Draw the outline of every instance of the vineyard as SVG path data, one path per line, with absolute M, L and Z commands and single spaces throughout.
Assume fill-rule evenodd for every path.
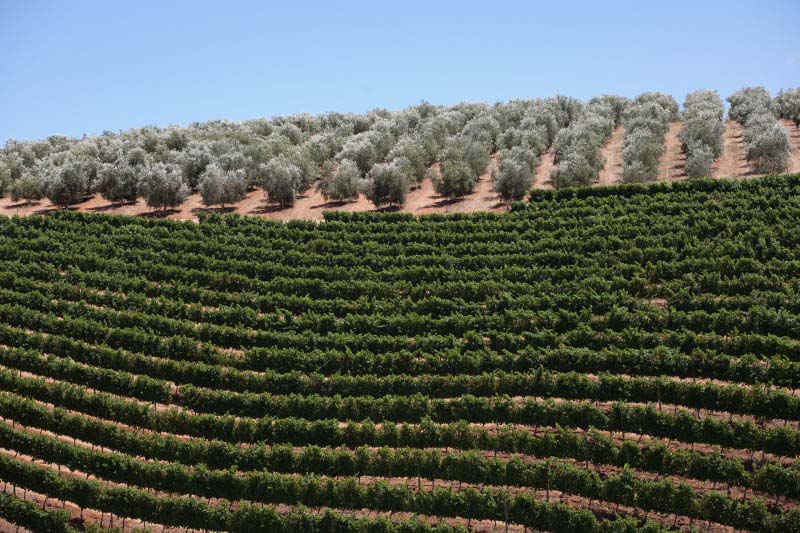
M 235 215 L 201 214 L 199 223 L 63 211 L 47 217 L 0 217 L 0 530 L 65 531 L 69 530 L 402 532 L 449 531 L 653 532 L 674 530 L 784 532 L 800 530 L 800 174 L 745 180 L 700 180 L 532 191 L 529 202 L 516 202 L 510 212 L 417 216 L 400 213 L 325 212 L 326 222 L 279 222 Z M 629 156 L 622 163 L 627 174 L 643 170 Z M 698 144 L 696 158 L 717 145 Z

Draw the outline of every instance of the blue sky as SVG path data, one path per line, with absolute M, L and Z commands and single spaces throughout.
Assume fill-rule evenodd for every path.
M 682 101 L 687 92 L 701 88 L 716 88 L 723 97 L 746 85 L 762 85 L 771 90 L 800 86 L 800 5 L 799 1 L 543 2 L 438 2 L 434 0 L 394 2 L 270 2 L 90 1 L 56 2 L 0 0 L 0 144 L 9 138 L 32 139 L 54 134 L 77 136 L 152 124 L 161 126 L 213 119 L 243 119 L 303 112 L 346 111 L 361 112 L 378 107 L 397 109 L 426 100 L 438 104 L 540 97 L 562 94 L 585 98 L 605 93 L 632 95 L 649 90 L 665 91 Z

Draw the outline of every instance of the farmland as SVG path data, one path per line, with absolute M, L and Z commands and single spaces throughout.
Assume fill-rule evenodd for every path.
M 32 531 L 65 531 L 72 527 L 208 531 L 602 531 L 797 531 L 800 523 L 800 217 L 800 175 L 786 175 L 744 180 L 696 180 L 535 191 L 508 212 L 434 214 L 325 212 L 325 223 L 200 213 L 198 222 L 59 210 L 46 217 L 0 217 L 0 517 Z M 624 174 L 641 171 L 630 154 L 618 160 Z
M 241 122 L 215 121 L 163 128 L 151 126 L 79 139 L 55 136 L 35 141 L 9 141 L 0 151 L 0 215 L 46 214 L 60 209 L 194 220 L 207 213 L 234 213 L 287 220 L 323 220 L 324 211 L 398 211 L 417 215 L 507 210 L 511 201 L 524 200 L 531 189 L 678 181 L 699 177 L 732 178 L 800 171 L 800 88 L 771 94 L 761 87 L 748 87 L 727 96 L 728 110 L 717 91 L 701 90 L 690 93 L 681 104 L 671 96 L 653 91 L 632 98 L 604 95 L 585 101 L 563 96 L 492 104 L 465 103 L 447 107 L 423 103 L 398 111 L 376 110 L 366 114 L 332 113 L 317 115 L 302 114 Z

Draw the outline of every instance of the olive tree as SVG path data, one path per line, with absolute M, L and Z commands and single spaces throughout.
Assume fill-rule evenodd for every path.
M 136 202 L 138 191 L 138 185 L 141 179 L 143 167 L 139 166 L 130 166 L 123 158 L 114 163 L 103 163 L 98 170 L 96 179 L 92 185 L 92 190 L 100 195 L 105 199 L 111 202 Z
M 342 201 L 353 201 L 358 199 L 362 179 L 360 171 L 356 163 L 349 159 L 343 159 L 338 163 L 338 167 L 328 175 L 324 176 L 318 183 L 317 187 L 325 200 Z
M 800 126 L 800 88 L 794 88 L 796 89 L 783 90 L 779 92 L 775 99 L 775 104 L 778 112 L 781 117 L 791 120 L 797 125 Z
M 553 142 L 561 126 L 556 116 L 556 112 L 553 107 L 543 100 L 537 100 L 528 108 L 519 125 L 520 130 L 526 130 L 541 129 L 545 135 L 545 145 L 549 147 Z
M 688 177 L 693 178 L 706 177 L 711 176 L 713 163 L 716 158 L 711 146 L 701 142 L 694 142 L 689 144 L 686 150 L 687 155 L 685 163 L 685 170 Z
M 204 143 L 196 142 L 192 142 L 176 157 L 177 162 L 180 166 L 185 181 L 192 190 L 197 189 L 200 178 L 208 166 L 212 161 L 212 156 L 209 149 Z
M 509 150 L 503 150 L 498 153 L 499 168 L 494 183 L 494 189 L 503 200 L 510 201 L 522 199 L 532 186 L 538 161 L 535 155 L 531 151 L 521 147 L 515 147 Z
M 65 161 L 58 163 L 49 163 L 43 173 L 45 177 L 44 186 L 44 194 L 53 204 L 65 208 L 84 199 L 90 193 L 90 186 L 97 173 L 95 161 L 82 161 L 67 157 Z
M 759 111 L 767 111 L 774 114 L 774 103 L 768 91 L 762 87 L 747 87 L 736 92 L 727 98 L 730 105 L 729 116 L 732 120 L 745 124 L 751 115 Z
M 183 179 L 181 169 L 176 165 L 161 162 L 148 165 L 143 171 L 139 183 L 139 194 L 145 198 L 148 207 L 165 210 L 179 206 L 184 202 L 189 193 L 189 189 Z
M 622 152 L 623 158 L 623 181 L 627 183 L 642 183 L 656 179 L 658 171 L 658 160 L 663 150 L 663 131 L 660 136 L 657 130 L 642 127 L 632 129 L 626 135 Z
M 0 197 L 4 196 L 9 190 L 14 180 L 19 178 L 18 177 L 14 178 L 13 175 L 13 168 L 8 163 L 4 157 L 0 157 Z
M 622 180 L 627 183 L 641 183 L 654 180 L 658 177 L 659 158 L 664 150 L 665 136 L 669 122 L 678 119 L 678 104 L 672 97 L 656 92 L 640 94 L 623 114 L 623 124 L 625 128 L 625 135 L 623 151 L 623 169 Z
M 223 207 L 227 204 L 235 203 L 241 200 L 245 197 L 247 188 L 247 183 L 242 171 L 227 171 L 213 164 L 207 167 L 200 178 L 198 185 L 199 190 L 205 205 L 214 205 L 219 204 Z
M 397 143 L 388 154 L 389 160 L 397 160 L 403 169 L 407 176 L 416 182 L 421 182 L 429 166 L 434 161 L 429 161 L 423 148 L 419 136 L 415 135 L 407 135 L 400 138 Z
M 369 171 L 378 160 L 379 156 L 378 149 L 369 135 L 369 131 L 353 136 L 346 142 L 337 156 L 338 160 L 349 159 L 355 162 L 363 175 Z
M 24 171 L 10 186 L 9 190 L 11 198 L 15 202 L 23 200 L 28 204 L 41 199 L 44 195 L 45 185 L 43 180 L 40 175 L 34 169 Z
M 402 169 L 394 163 L 378 163 L 373 166 L 369 173 L 369 177 L 363 184 L 363 191 L 366 197 L 377 207 L 387 204 L 400 205 L 404 203 L 406 195 L 410 185 L 409 177 L 403 173 Z
M 492 117 L 488 114 L 484 113 L 467 122 L 462 130 L 461 135 L 465 137 L 476 141 L 483 145 L 488 152 L 497 150 L 498 141 L 501 131 L 499 123 Z
M 636 97 L 631 105 L 644 105 L 648 106 L 654 104 L 663 111 L 663 120 L 666 122 L 679 120 L 680 116 L 678 103 L 672 96 L 659 92 L 645 92 Z
M 613 130 L 614 122 L 612 118 L 613 110 L 611 106 L 597 103 L 587 107 L 583 114 L 557 133 L 553 143 L 554 159 L 558 166 L 550 174 L 555 187 L 587 186 L 591 184 L 604 164 L 604 159 L 599 151 Z
M 498 140 L 499 147 L 505 149 L 511 149 L 515 147 L 519 147 L 527 149 L 540 156 L 547 148 L 548 144 L 547 137 L 547 132 L 543 126 L 534 126 L 530 128 L 510 128 L 502 132 Z
M 588 105 L 591 107 L 598 105 L 604 106 L 608 108 L 610 112 L 609 115 L 616 126 L 622 123 L 625 112 L 631 104 L 631 100 L 627 97 L 615 95 L 601 95 L 603 96 L 593 98 L 590 100 Z
M 590 185 L 598 173 L 594 167 L 580 152 L 574 151 L 570 151 L 560 160 L 558 165 L 552 172 L 551 177 L 555 188 L 586 186 Z
M 479 141 L 461 135 L 452 137 L 447 140 L 443 149 L 439 155 L 439 161 L 443 163 L 447 161 L 460 161 L 468 165 L 475 177 L 475 179 L 483 173 L 489 161 L 489 153 L 487 147 Z
M 679 135 L 683 150 L 687 156 L 685 167 L 687 175 L 691 178 L 710 176 L 712 161 L 722 153 L 723 143 L 723 122 L 724 108 L 721 100 L 716 91 L 708 90 L 701 90 L 688 94 L 684 103 L 683 126 Z
M 470 166 L 466 161 L 459 159 L 449 159 L 441 163 L 441 169 L 433 183 L 434 190 L 441 196 L 454 200 L 458 199 L 471 192 L 476 182 L 478 177 Z
M 449 139 L 440 155 L 441 168 L 433 182 L 434 190 L 440 195 L 455 200 L 471 192 L 480 175 L 484 172 L 489 161 L 488 148 L 484 143 L 473 138 L 459 135 Z
M 758 130 L 752 133 L 746 147 L 746 155 L 756 173 L 776 173 L 783 172 L 788 168 L 790 153 L 790 148 L 787 130 L 780 123 L 774 122 L 767 126 L 758 128 Z
M 790 148 L 787 130 L 777 120 L 777 108 L 781 107 L 778 102 L 771 99 L 769 93 L 762 87 L 749 87 L 736 92 L 727 99 L 731 103 L 730 116 L 744 125 L 744 139 L 746 147 L 746 156 L 756 173 L 773 173 L 785 171 L 788 166 L 790 154 Z
M 269 200 L 280 204 L 281 208 L 290 207 L 294 204 L 299 190 L 302 186 L 303 176 L 301 169 L 286 156 L 281 155 L 272 159 L 263 166 L 261 173 L 263 177 L 262 186 Z

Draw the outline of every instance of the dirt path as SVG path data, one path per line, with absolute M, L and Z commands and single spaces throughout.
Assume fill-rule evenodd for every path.
M 357 482 L 362 486 L 369 486 L 381 481 L 395 487 L 406 487 L 412 491 L 422 490 L 433 491 L 437 487 L 445 487 L 457 492 L 465 488 L 476 490 L 488 489 L 494 491 L 504 490 L 513 495 L 528 494 L 532 496 L 538 501 L 559 502 L 575 509 L 589 509 L 600 517 L 610 517 L 618 513 L 627 516 L 637 516 L 644 512 L 663 526 L 674 524 L 684 528 L 694 522 L 686 516 L 664 514 L 590 498 L 557 490 L 546 490 L 523 486 L 502 486 L 456 481 L 437 478 L 427 479 L 416 477 L 387 477 L 361 476 Z M 89 473 L 53 463 L 26 454 L 0 448 L 2 454 L 53 472 L 64 478 L 71 477 L 98 481 L 106 487 L 124 488 L 128 485 L 98 477 Z M 222 503 L 236 507 L 240 502 L 230 502 L 217 497 L 199 496 L 195 494 L 181 493 L 181 497 L 199 498 L 211 505 L 218 505 Z M 140 490 L 145 490 L 157 498 L 169 497 L 174 495 L 143 485 L 132 485 Z M 95 523 L 102 522 L 102 515 L 97 510 L 84 510 L 83 516 Z M 733 528 L 711 522 L 712 531 L 733 531 Z M 320 479 L 341 480 L 342 476 L 324 476 Z M 44 505 L 41 496 L 33 491 L 32 496 L 39 496 L 39 504 Z M 151 524 L 163 531 L 168 531 L 166 527 L 155 524 Z M 54 501 L 51 505 L 57 509 L 60 502 Z M 463 520 L 457 516 L 442 517 Z M 288 474 L 293 478 L 302 474 Z M 19 490 L 15 487 L 11 487 L 15 494 Z M 367 513 L 380 511 L 365 509 Z M 336 508 L 337 513 L 345 510 Z M 27 493 L 22 496 L 27 498 Z
M 676 414 L 680 411 L 701 418 L 709 417 L 721 421 L 744 421 L 757 422 L 756 416 L 748 414 L 736 414 L 713 410 L 697 408 L 669 403 L 658 403 L 658 410 Z M 85 393 L 93 395 L 97 394 L 110 396 L 118 400 L 140 406 L 153 408 L 158 412 L 174 409 L 180 411 L 196 412 L 191 407 L 178 403 L 146 402 L 137 398 L 116 394 L 102 390 L 98 390 L 91 387 L 85 387 Z M 616 401 L 599 401 L 587 399 L 568 399 L 555 396 L 511 396 L 510 400 L 519 406 L 528 401 L 582 404 L 590 404 L 606 413 L 610 412 Z M 49 384 L 72 385 L 79 385 L 71 381 L 53 378 L 48 376 L 6 366 L 0 363 L 0 369 L 9 370 L 24 378 L 31 379 L 40 379 Z M 796 431 L 800 422 L 777 419 L 769 419 L 761 423 L 765 427 L 787 426 Z M 654 404 L 646 402 L 624 401 L 625 406 L 644 408 Z M 436 401 L 459 402 L 459 397 L 440 397 Z M 237 397 L 248 393 L 231 392 L 231 397 Z M 212 411 L 202 411 L 197 414 L 216 414 Z M 200 387 L 201 390 L 214 390 Z M 250 418 L 245 415 L 241 418 Z M 176 397 L 181 398 L 179 393 Z
M 787 172 L 796 173 L 800 172 L 800 129 L 792 120 L 786 119 L 781 119 L 781 122 L 788 131 L 791 151 L 789 167 Z
M 740 499 L 759 497 L 771 502 L 777 498 L 772 494 L 752 489 L 745 489 L 739 486 L 727 486 L 721 483 L 678 475 L 668 475 L 674 483 L 686 483 L 699 492 L 715 490 L 725 490 L 729 495 Z M 130 455 L 120 451 L 69 437 L 15 423 L 13 427 L 17 430 L 33 435 L 44 435 L 70 445 L 94 451 L 117 454 Z M 598 473 L 602 478 L 622 473 L 624 469 L 614 465 L 589 462 L 567 457 L 558 460 Z M 472 451 L 487 459 L 496 459 L 506 462 L 516 457 L 526 463 L 540 464 L 547 460 L 547 458 L 518 453 L 499 452 L 488 450 L 477 450 Z M 665 476 L 653 472 L 634 468 L 632 470 L 637 477 L 651 481 L 658 481 Z M 800 509 L 800 500 L 783 498 L 782 507 L 788 509 Z M 456 453 L 454 449 L 444 448 L 427 448 L 424 450 L 444 454 Z M 435 483 L 441 485 L 459 483 L 452 478 L 437 477 Z M 168 461 L 139 456 L 139 460 L 167 465 Z M 528 485 L 511 485 L 519 490 L 533 490 Z M 305 447 L 295 446 L 292 451 L 297 454 L 304 453 Z M 381 448 L 372 446 L 368 448 L 371 453 L 377 453 Z M 192 466 L 187 463 L 181 462 L 175 464 L 182 464 L 191 470 Z M 239 475 L 246 475 L 249 471 L 239 471 Z M 323 447 L 325 451 L 334 448 Z M 431 483 L 426 481 L 426 488 Z M 470 484 L 465 482 L 465 487 Z
M 622 152 L 624 136 L 624 127 L 620 125 L 615 128 L 610 139 L 601 150 L 601 155 L 605 161 L 604 168 L 599 172 L 598 181 L 594 184 L 602 186 L 612 185 L 620 182 L 622 175 Z
M 536 169 L 534 178 L 533 189 L 552 189 L 554 188 L 551 177 L 551 174 L 554 167 L 554 151 L 551 149 L 543 153 L 539 164 Z
M 0 518 L 0 533 L 33 533 L 24 527 L 18 526 L 9 522 L 4 519 Z
M 658 181 L 669 182 L 687 178 L 684 168 L 686 157 L 681 148 L 681 142 L 678 136 L 682 128 L 682 123 L 678 121 L 670 123 L 665 136 L 665 144 L 664 151 L 659 160 L 659 168 Z
M 727 178 L 747 175 L 751 173 L 750 166 L 745 157 L 745 151 L 743 139 L 743 127 L 737 122 L 729 120 L 725 123 L 725 127 L 723 137 L 723 150 L 721 156 L 714 163 L 712 167 L 712 176 L 715 178 Z
M 435 192 L 432 181 L 428 179 L 423 180 L 418 187 L 407 193 L 405 205 L 399 210 L 417 215 L 435 213 L 443 214 L 482 211 L 504 211 L 506 207 L 505 203 L 501 201 L 493 189 L 493 176 L 497 166 L 496 154 L 492 154 L 485 171 L 478 179 L 471 193 L 458 200 L 450 200 L 439 195 Z M 437 161 L 432 167 L 440 172 L 440 165 Z
M 248 192 L 244 200 L 229 206 L 205 206 L 199 193 L 191 194 L 179 208 L 164 210 L 153 210 L 140 198 L 137 202 L 128 204 L 114 204 L 96 194 L 69 208 L 78 211 L 197 221 L 199 214 L 205 212 L 232 213 L 286 220 L 301 219 L 323 221 L 323 212 L 327 210 L 352 212 L 376 210 L 362 194 L 357 201 L 343 203 L 326 201 L 314 186 L 309 191 L 298 197 L 293 207 L 282 209 L 266 200 L 263 190 L 257 188 Z M 503 211 L 507 208 L 497 197 L 492 188 L 492 173 L 498 164 L 493 154 L 486 172 L 480 176 L 472 193 L 457 201 L 450 201 L 437 195 L 430 180 L 425 180 L 407 194 L 406 204 L 399 211 L 417 214 L 486 211 Z M 741 125 L 728 120 L 725 127 L 723 155 L 714 163 L 713 177 L 753 176 L 744 155 Z M 683 168 L 685 156 L 680 149 L 680 142 L 677 137 L 681 127 L 680 122 L 672 122 L 666 136 L 665 152 L 660 161 L 658 181 L 671 181 L 685 179 Z M 624 128 L 618 125 L 601 151 L 605 164 L 595 185 L 612 185 L 621 182 Z M 0 197 L 0 213 L 8 216 L 52 213 L 60 209 L 45 199 L 30 203 Z M 549 189 L 553 187 L 550 175 L 554 166 L 552 150 L 543 153 L 535 174 L 533 189 Z M 791 121 L 781 120 L 789 131 L 792 153 L 789 172 L 800 172 L 800 131 Z

